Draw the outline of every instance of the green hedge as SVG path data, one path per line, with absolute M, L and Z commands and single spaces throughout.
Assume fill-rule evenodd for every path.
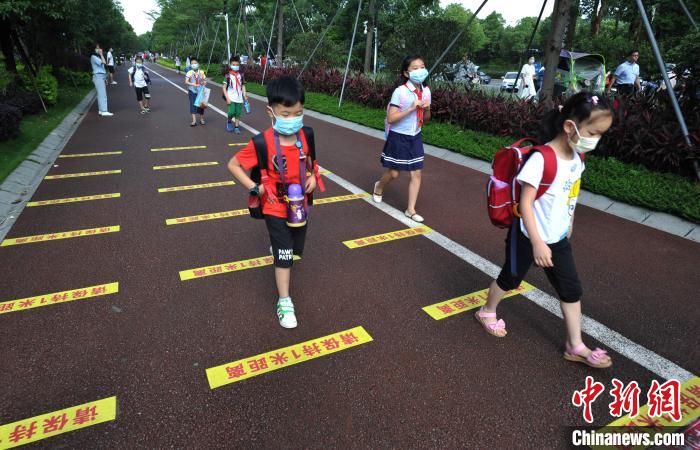
M 700 184 L 674 174 L 654 172 L 640 165 L 625 163 L 613 158 L 598 157 L 594 154 L 586 157 L 586 170 L 583 176 L 583 185 L 586 190 L 603 195 L 627 203 L 679 216 L 700 224 Z M 428 122 L 424 126 L 424 142 L 482 160 L 490 161 L 498 149 L 515 141 L 516 138 L 501 137 L 461 128 L 450 124 Z M 338 98 L 324 94 L 307 92 L 305 106 L 309 109 L 374 128 L 384 130 L 385 111 L 368 107 L 352 102 L 344 102 L 342 108 L 338 109 Z M 265 87 L 253 82 L 246 84 L 248 91 L 260 95 L 265 95 Z
M 40 68 L 36 76 L 36 82 L 41 96 L 44 102 L 47 106 L 56 104 L 58 96 L 58 80 L 51 74 L 51 66 L 45 65 Z M 21 73 L 22 75 L 24 85 L 29 89 L 33 89 L 33 83 L 24 69 Z

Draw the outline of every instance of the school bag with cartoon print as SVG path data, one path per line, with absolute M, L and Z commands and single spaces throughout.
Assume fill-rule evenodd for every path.
M 500 228 L 509 228 L 516 220 L 520 218 L 519 203 L 521 187 L 516 178 L 529 157 L 536 152 L 542 154 L 544 161 L 544 166 L 542 178 L 537 190 L 535 200 L 539 199 L 549 188 L 556 176 L 557 170 L 557 160 L 555 152 L 550 146 L 540 145 L 532 138 L 524 138 L 496 152 L 492 163 L 493 175 L 491 175 L 487 184 L 487 204 L 488 214 L 492 224 Z M 536 144 L 529 146 L 522 146 L 526 143 Z M 583 162 L 583 154 L 578 154 Z

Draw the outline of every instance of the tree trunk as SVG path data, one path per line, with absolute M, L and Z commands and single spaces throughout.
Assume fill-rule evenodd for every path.
M 9 20 L 5 19 L 0 21 L 0 45 L 4 58 L 6 70 L 12 73 L 16 73 L 17 71 L 13 48 L 13 44 L 11 38 L 11 26 Z
M 574 47 L 576 31 L 577 21 L 579 13 L 579 0 L 573 0 L 570 10 L 569 9 L 568 23 L 566 35 L 566 41 L 565 48 L 573 51 Z
M 596 38 L 600 33 L 601 23 L 604 16 L 606 12 L 608 6 L 609 0 L 600 0 L 600 7 L 598 11 L 593 10 L 594 17 L 592 17 L 592 24 L 591 35 Z
M 246 43 L 246 46 L 249 57 L 248 60 L 248 65 L 252 65 L 255 58 L 249 37 L 249 36 L 246 7 L 245 2 L 243 5 L 243 12 L 242 10 L 244 29 L 244 39 Z
M 541 96 L 548 107 L 553 107 L 553 96 L 554 80 L 559 60 L 562 44 L 564 31 L 566 27 L 571 5 L 571 0 L 555 0 L 554 9 L 552 15 L 552 22 L 550 32 L 545 50 L 545 57 L 544 62 L 545 70 L 543 83 L 541 92 Z
M 595 0 L 592 8 L 589 20 L 590 20 L 591 28 L 591 36 L 594 36 L 595 19 L 596 17 L 600 2 L 599 0 Z
M 365 56 L 364 61 L 364 72 L 368 74 L 371 70 L 373 50 L 374 34 L 374 30 L 376 22 L 376 0 L 369 0 L 369 18 L 367 28 L 368 28 L 366 40 Z
M 284 31 L 284 6 L 285 0 L 279 0 L 278 11 L 278 18 L 277 16 L 278 27 L 277 46 L 276 59 L 278 67 L 282 67 L 283 55 Z

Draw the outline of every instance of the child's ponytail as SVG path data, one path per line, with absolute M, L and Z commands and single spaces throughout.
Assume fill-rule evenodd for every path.
M 563 132 L 563 125 L 566 120 L 573 120 L 578 123 L 588 119 L 594 110 L 605 110 L 612 112 L 609 100 L 605 97 L 599 94 L 582 91 L 570 97 L 563 105 L 556 107 L 545 114 L 540 123 L 538 133 L 538 141 L 542 144 L 546 143 L 554 139 L 558 135 Z

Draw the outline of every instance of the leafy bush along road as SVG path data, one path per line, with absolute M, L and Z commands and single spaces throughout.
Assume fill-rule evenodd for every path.
M 696 223 L 700 223 L 700 184 L 676 174 L 655 172 L 641 165 L 623 162 L 613 157 L 605 157 L 593 154 L 586 157 L 587 168 L 583 176 L 583 186 L 585 190 L 606 196 L 626 203 L 676 215 Z M 515 142 L 516 138 L 509 136 L 496 136 L 486 133 L 462 128 L 453 124 L 430 122 L 424 125 L 424 141 L 429 144 L 455 151 L 468 156 L 490 162 L 497 149 Z M 337 97 L 313 92 L 307 92 L 305 106 L 309 109 L 374 128 L 384 130 L 385 109 L 372 108 L 350 101 L 345 101 L 339 110 Z M 247 91 L 265 96 L 265 87 L 257 83 L 248 82 Z

